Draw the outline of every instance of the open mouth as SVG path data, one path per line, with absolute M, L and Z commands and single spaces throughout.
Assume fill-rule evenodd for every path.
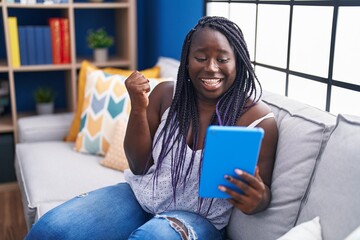
M 221 80 L 220 78 L 215 78 L 211 79 L 202 79 L 200 80 L 204 83 L 203 84 L 209 87 L 215 87 L 220 84 Z

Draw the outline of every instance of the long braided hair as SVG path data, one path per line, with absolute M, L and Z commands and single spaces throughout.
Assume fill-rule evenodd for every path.
M 195 27 L 189 31 L 183 43 L 180 64 L 177 77 L 177 81 L 172 103 L 164 126 L 155 140 L 155 144 L 161 144 L 162 147 L 159 156 L 155 172 L 154 184 L 156 184 L 157 177 L 163 161 L 168 154 L 171 154 L 171 175 L 173 191 L 173 199 L 176 205 L 176 189 L 181 185 L 185 188 L 188 177 L 192 171 L 196 151 L 198 148 L 199 124 L 199 116 L 196 103 L 196 94 L 193 85 L 189 82 L 188 62 L 189 51 L 194 33 L 200 29 L 205 27 L 209 27 L 222 33 L 228 40 L 233 49 L 236 59 L 236 77 L 234 82 L 231 87 L 227 90 L 219 100 L 216 106 L 216 110 L 211 121 L 211 125 L 235 125 L 238 119 L 242 114 L 259 100 L 261 96 L 261 87 L 251 64 L 249 53 L 241 30 L 236 24 L 226 18 L 205 16 L 200 19 Z M 192 151 L 190 163 L 186 168 L 184 164 L 185 163 L 187 143 L 186 139 L 191 125 L 193 133 L 192 145 L 191 147 Z M 252 98 L 252 104 L 245 106 L 250 98 Z M 260 88 L 257 90 L 257 83 Z M 198 171 L 200 177 L 200 169 Z

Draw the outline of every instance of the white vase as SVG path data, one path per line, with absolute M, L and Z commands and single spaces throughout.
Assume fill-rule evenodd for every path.
M 106 62 L 108 59 L 108 48 L 97 48 L 95 49 L 94 50 L 94 61 L 97 62 Z
M 48 103 L 37 103 L 36 106 L 36 111 L 38 115 L 42 115 L 55 113 L 54 112 L 54 103 L 52 102 Z

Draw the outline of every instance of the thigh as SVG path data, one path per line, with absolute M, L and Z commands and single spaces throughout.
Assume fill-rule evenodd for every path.
M 154 217 L 139 228 L 134 231 L 129 238 L 130 239 L 152 240 L 169 239 L 175 240 L 179 239 L 186 240 L 200 239 L 213 240 L 219 240 L 224 239 L 224 231 L 220 231 L 215 228 L 207 219 L 195 213 L 183 211 L 169 211 L 164 213 L 156 215 Z
M 33 225 L 26 239 L 127 239 L 131 232 L 146 222 L 151 216 L 143 210 L 137 201 L 128 183 L 121 183 L 116 185 L 107 187 L 87 193 L 78 196 L 51 210 L 42 217 Z

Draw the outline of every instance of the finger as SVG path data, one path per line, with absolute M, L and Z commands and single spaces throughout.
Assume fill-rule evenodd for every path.
M 135 82 L 139 84 L 149 82 L 149 81 L 143 74 L 138 71 L 135 71 L 131 73 L 129 77 L 125 80 L 125 82 L 128 81 Z
M 242 194 L 236 191 L 222 185 L 221 185 L 217 188 L 221 191 L 228 194 L 228 195 L 234 199 L 238 202 L 244 202 L 245 200 L 245 196 Z
M 252 194 L 255 190 L 248 184 L 242 180 L 236 178 L 228 175 L 225 175 L 225 179 L 230 182 L 230 183 L 234 185 L 240 190 L 241 190 L 243 195 L 247 195 L 247 196 Z
M 248 185 L 249 185 L 253 188 L 257 189 L 261 189 L 262 187 L 262 180 L 259 174 L 258 174 L 254 176 L 250 174 L 239 169 L 235 169 L 235 173 L 242 179 L 246 181 Z
M 255 177 L 260 181 L 258 182 L 263 182 L 261 177 L 260 176 L 259 172 L 259 168 L 257 165 L 255 171 Z

